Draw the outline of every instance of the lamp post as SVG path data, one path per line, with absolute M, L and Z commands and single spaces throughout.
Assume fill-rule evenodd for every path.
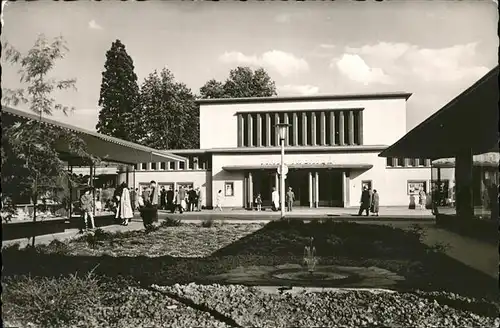
M 284 153 L 285 141 L 290 124 L 284 123 L 279 123 L 275 125 L 277 127 L 279 136 L 281 148 L 281 164 L 279 172 L 280 176 L 280 198 L 281 218 L 283 219 L 285 216 L 285 177 L 287 173 L 287 169 L 284 162 Z

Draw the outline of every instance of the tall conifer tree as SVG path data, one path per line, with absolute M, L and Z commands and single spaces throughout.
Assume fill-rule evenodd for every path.
M 105 70 L 102 74 L 102 80 L 100 93 L 99 104 L 102 108 L 99 114 L 99 120 L 96 126 L 97 131 L 104 134 L 131 141 L 139 141 L 141 138 L 141 132 L 137 125 L 139 93 L 139 87 L 137 81 L 137 76 L 134 71 L 134 66 L 132 58 L 128 54 L 124 45 L 120 40 L 116 40 L 106 54 Z

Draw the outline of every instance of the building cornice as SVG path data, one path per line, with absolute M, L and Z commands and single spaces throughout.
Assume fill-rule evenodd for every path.
M 285 148 L 286 153 L 318 153 L 359 152 L 379 152 L 384 150 L 389 146 L 385 145 L 357 145 L 353 146 L 289 146 Z M 233 148 L 223 148 L 201 149 L 168 150 L 170 153 L 182 155 L 189 154 L 250 154 L 280 153 L 281 149 L 280 147 L 235 147 Z
M 350 94 L 328 95 L 302 96 L 278 97 L 279 96 L 271 97 L 260 97 L 238 98 L 228 98 L 206 99 L 198 99 L 196 102 L 201 105 L 230 104 L 255 103 L 265 103 L 288 102 L 326 101 L 337 100 L 362 100 L 385 99 L 403 99 L 407 100 L 411 97 L 412 93 L 404 92 L 393 92 L 391 93 L 382 93 L 360 94 Z

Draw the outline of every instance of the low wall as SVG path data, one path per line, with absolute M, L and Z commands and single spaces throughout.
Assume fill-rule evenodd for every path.
M 5 223 L 2 224 L 2 240 L 4 241 L 25 238 L 27 238 L 64 232 L 69 229 L 82 229 L 84 225 L 82 217 L 74 217 L 69 221 L 65 218 L 58 218 L 42 220 L 34 222 L 32 221 L 25 221 Z M 102 227 L 116 224 L 115 216 L 114 214 L 108 215 L 96 217 L 94 220 L 96 227 Z

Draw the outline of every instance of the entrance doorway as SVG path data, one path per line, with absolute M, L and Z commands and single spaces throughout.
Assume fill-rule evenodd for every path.
M 344 207 L 343 198 L 343 190 L 342 171 L 334 170 L 322 170 L 318 172 L 319 194 L 319 199 L 318 206 L 323 207 Z
M 274 178 L 273 171 L 267 170 L 260 170 L 252 172 L 253 188 L 253 197 L 252 201 L 254 201 L 258 194 L 260 193 L 262 198 L 262 202 L 264 206 L 270 206 L 272 198 L 271 193 L 272 195 L 272 189 L 274 186 Z
M 295 197 L 294 206 L 309 206 L 309 174 L 307 170 L 290 169 L 287 175 L 287 179 L 285 181 L 286 191 L 288 191 L 288 187 L 292 187 L 293 193 L 294 191 Z

